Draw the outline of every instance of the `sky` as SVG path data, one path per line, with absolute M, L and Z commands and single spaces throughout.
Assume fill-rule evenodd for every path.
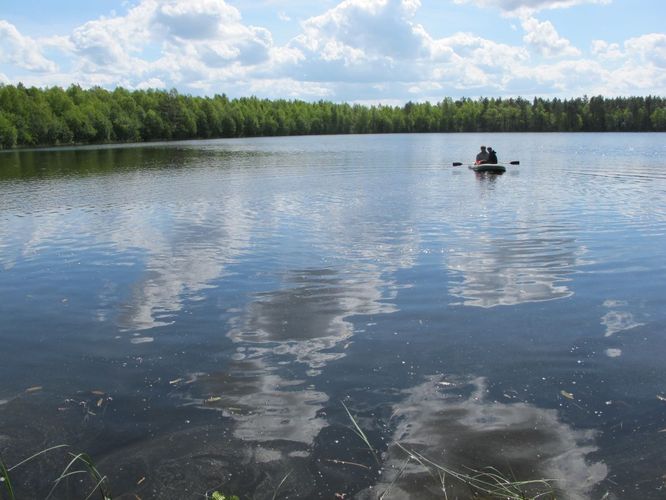
M 243 96 L 364 103 L 402 104 L 408 101 L 438 101 L 446 97 L 552 97 L 666 95 L 666 2 L 660 0 L 163 0 L 0 0 L 0 83 L 33 86 L 66 86 L 176 89 L 183 94 Z

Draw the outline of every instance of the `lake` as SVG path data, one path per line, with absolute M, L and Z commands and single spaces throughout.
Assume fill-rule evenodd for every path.
M 454 475 L 493 471 L 510 480 L 550 479 L 558 498 L 658 499 L 666 493 L 666 134 L 431 134 L 242 139 L 8 152 L 0 154 L 0 456 L 9 468 L 36 452 L 65 443 L 10 471 L 17 498 L 45 497 L 75 453 L 88 452 L 115 498 L 202 498 L 214 490 L 251 498 L 440 498 L 466 498 L 472 490 Z M 494 146 L 502 161 L 521 160 L 502 175 L 480 175 L 451 162 L 472 160 L 481 144 Z M 80 474 L 60 481 L 51 498 L 84 498 L 96 484 L 93 478 Z

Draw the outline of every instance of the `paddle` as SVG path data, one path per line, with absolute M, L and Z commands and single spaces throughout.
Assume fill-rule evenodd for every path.
M 514 165 L 518 165 L 521 163 L 520 162 L 516 160 L 517 161 L 511 161 L 507 163 L 502 162 L 496 163 L 499 165 L 503 165 L 507 164 Z M 452 165 L 455 166 L 460 166 L 467 165 L 461 162 L 453 162 Z M 470 164 L 473 165 L 475 164 Z

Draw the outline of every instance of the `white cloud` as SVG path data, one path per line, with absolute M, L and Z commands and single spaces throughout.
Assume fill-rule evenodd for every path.
M 353 50 L 368 58 L 377 57 L 388 57 L 401 59 L 418 55 L 423 41 L 418 31 L 410 20 L 420 6 L 420 0 L 345 0 L 336 7 L 319 16 L 308 19 L 303 24 L 305 36 L 313 50 L 323 49 L 328 51 L 330 57 L 342 57 L 344 53 Z
M 522 62 L 526 62 L 529 58 L 528 52 L 523 48 L 499 43 L 468 33 L 458 33 L 452 36 L 433 41 L 431 46 L 434 54 L 440 53 L 446 47 L 462 62 L 484 68 L 484 72 L 492 71 L 493 68 L 509 69 Z
M 166 88 L 166 84 L 158 78 L 151 78 L 147 80 L 140 83 L 135 87 L 138 89 L 162 89 Z
M 663 94 L 666 90 L 666 35 L 659 33 L 651 33 L 626 40 L 622 45 L 599 40 L 593 42 L 591 51 L 600 63 L 604 63 L 607 74 L 601 82 L 600 93 L 607 95 L 648 94 Z
M 238 29 L 241 18 L 240 12 L 235 8 L 226 4 L 223 0 L 193 0 L 189 1 L 175 0 L 167 0 L 156 5 L 152 20 L 156 24 L 166 29 L 169 35 L 184 40 L 202 40 L 213 39 L 220 35 L 227 35 L 232 34 Z
M 532 17 L 522 19 L 521 24 L 526 33 L 523 39 L 526 44 L 531 47 L 544 57 L 563 57 L 570 56 L 575 57 L 581 55 L 581 52 L 571 44 L 569 40 L 560 37 L 555 28 L 550 21 L 541 22 Z
M 471 3 L 482 8 L 492 7 L 497 8 L 508 14 L 529 14 L 544 10 L 568 8 L 584 4 L 609 4 L 613 0 L 454 0 L 454 3 L 461 4 Z
M 10 81 L 36 85 L 68 85 L 74 81 L 84 86 L 175 87 L 185 92 L 202 93 L 224 91 L 233 96 L 251 93 L 263 97 L 297 97 L 370 102 L 403 102 L 407 100 L 438 100 L 444 96 L 513 95 L 550 95 L 663 93 L 666 86 L 666 34 L 649 33 L 618 44 L 596 39 L 588 48 L 589 58 L 559 34 L 551 22 L 538 20 L 531 15 L 536 11 L 605 1 L 489 0 L 457 0 L 483 7 L 496 7 L 513 18 L 505 22 L 520 22 L 525 32 L 522 42 L 508 45 L 473 33 L 456 33 L 438 39 L 415 19 L 421 0 L 342 0 L 321 14 L 302 21 L 300 32 L 288 43 L 277 46 L 269 29 L 244 23 L 240 11 L 225 0 L 139 0 L 127 11 L 87 22 L 69 32 L 35 40 L 20 34 L 13 25 L 0 20 L 0 62 L 10 66 L 1 68 Z
M 542 64 L 532 67 L 522 67 L 517 69 L 516 76 L 527 78 L 535 82 L 535 86 L 545 93 L 563 93 L 571 95 L 580 95 L 585 93 L 596 94 L 601 93 L 601 84 L 611 76 L 610 72 L 597 62 L 588 60 L 566 60 L 552 64 Z
M 243 85 L 247 93 L 254 95 L 274 95 L 294 99 L 306 99 L 311 98 L 315 99 L 326 98 L 333 98 L 335 93 L 331 85 L 319 82 L 303 82 L 288 78 L 278 79 L 265 78 L 261 79 L 254 79 Z
M 338 87 L 345 82 L 362 85 L 391 83 L 392 91 L 417 95 L 445 94 L 452 88 L 476 88 L 495 87 L 502 82 L 501 76 L 518 62 L 527 60 L 530 56 L 525 49 L 494 42 L 471 34 L 461 33 L 442 39 L 433 39 L 423 26 L 414 22 L 413 18 L 420 5 L 419 1 L 393 0 L 346 0 L 321 15 L 307 20 L 303 24 L 303 33 L 291 42 L 290 47 L 300 54 L 295 64 L 282 68 L 288 74 L 297 75 L 304 80 L 335 83 Z M 375 92 L 375 101 L 384 100 L 392 96 Z M 355 95 L 350 98 L 354 100 L 373 99 L 370 95 Z M 347 87 L 349 91 L 364 92 L 358 88 Z
M 69 46 L 62 46 L 66 50 L 70 50 L 78 57 L 75 61 L 76 71 L 85 73 L 108 74 L 118 74 L 138 76 L 146 71 L 148 63 L 138 56 L 150 39 L 151 35 L 148 29 L 148 22 L 154 7 L 154 0 L 146 0 L 132 9 L 124 16 L 107 18 L 103 17 L 99 19 L 87 22 L 75 29 L 69 38 Z
M 156 6 L 151 19 L 151 27 L 155 30 L 154 34 L 157 38 L 161 35 L 165 36 L 171 51 L 185 53 L 190 57 L 195 56 L 210 67 L 226 66 L 236 61 L 244 65 L 252 65 L 266 61 L 273 43 L 271 33 L 265 28 L 243 25 L 240 12 L 222 0 L 169 0 Z
M 624 54 L 620 48 L 620 45 L 616 43 L 609 43 L 603 40 L 592 40 L 591 50 L 592 54 L 602 60 L 617 60 L 623 58 Z
M 629 56 L 634 58 L 642 63 L 653 64 L 661 69 L 666 68 L 666 34 L 660 33 L 652 33 L 627 40 L 624 45 Z
M 32 71 L 39 72 L 53 72 L 57 71 L 57 65 L 52 61 L 46 58 L 42 53 L 38 43 L 34 39 L 22 35 L 14 25 L 4 20 L 0 20 L 0 62 L 4 62 L 16 65 L 18 67 Z
M 131 87 L 160 82 L 164 85 L 176 85 L 205 91 L 226 80 L 235 80 L 246 75 L 249 67 L 269 61 L 273 44 L 271 33 L 266 29 L 243 24 L 238 10 L 221 0 L 164 0 L 143 0 L 124 15 L 90 21 L 75 29 L 69 38 L 70 46 L 65 48 L 74 55 L 75 71 L 86 76 L 93 74 L 100 80 L 106 75 L 123 75 L 129 78 Z M 149 61 L 144 53 L 157 54 L 156 59 Z

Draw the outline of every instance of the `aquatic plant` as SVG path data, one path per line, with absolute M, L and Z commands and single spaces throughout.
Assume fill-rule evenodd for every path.
M 211 496 L 210 495 L 211 500 L 240 500 L 239 497 L 235 496 L 227 496 L 217 491 L 213 492 Z M 208 498 L 208 496 L 205 497 Z
M 112 500 L 108 490 L 107 477 L 102 475 L 96 467 L 91 457 L 85 453 L 74 453 L 68 452 L 70 459 L 67 465 L 61 473 L 55 480 L 49 492 L 45 498 L 47 500 L 51 498 L 59 485 L 64 479 L 81 474 L 87 475 L 94 482 L 94 486 L 85 498 L 85 500 L 91 499 L 97 491 L 103 500 Z M 12 482 L 11 472 L 45 454 L 59 449 L 68 448 L 67 444 L 61 444 L 39 451 L 9 468 L 0 456 L 0 500 L 4 500 L 3 489 L 9 500 L 16 500 L 18 497 Z M 76 467 L 81 465 L 84 467 Z

